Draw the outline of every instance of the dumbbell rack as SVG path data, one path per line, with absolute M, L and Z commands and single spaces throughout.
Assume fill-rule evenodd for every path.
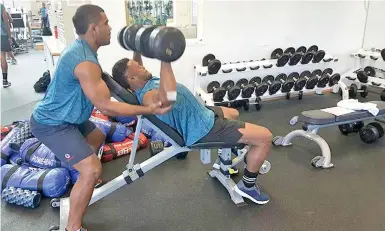
M 369 66 L 377 67 L 385 69 L 385 59 L 384 61 L 380 53 L 384 51 L 379 50 L 381 49 L 372 48 L 370 49 L 360 49 L 355 52 L 351 53 L 350 56 L 351 57 L 355 59 L 355 62 L 354 67 Z
M 197 65 L 195 66 L 194 91 L 195 96 L 204 104 L 208 106 L 213 106 L 217 103 L 229 103 L 244 100 L 248 100 L 249 104 L 261 104 L 259 103 L 254 93 L 250 98 L 242 98 L 241 94 L 234 100 L 230 101 L 228 100 L 227 93 L 222 102 L 214 102 L 212 93 L 207 93 L 205 89 L 211 81 L 218 81 L 222 85 L 227 80 L 232 80 L 235 82 L 243 78 L 250 80 L 252 77 L 259 76 L 263 79 L 266 75 L 272 75 L 275 77 L 279 74 L 284 73 L 288 75 L 292 72 L 298 72 L 300 73 L 305 70 L 310 70 L 322 68 L 325 69 L 331 66 L 333 63 L 338 61 L 339 58 L 326 54 L 323 60 L 331 60 L 328 62 L 322 61 L 319 63 L 299 64 L 291 66 L 287 64 L 282 67 L 277 67 L 277 59 L 254 61 L 246 61 L 234 63 L 223 64 L 217 74 L 208 74 L 208 66 Z M 322 94 L 323 91 L 330 91 L 337 93 L 339 88 L 337 87 L 327 85 L 325 88 L 318 88 L 317 86 L 313 89 L 307 89 L 305 88 L 301 91 L 294 91 L 294 88 L 289 92 L 290 97 L 295 96 L 301 96 L 307 94 L 315 93 Z M 281 88 L 276 94 L 270 95 L 268 91 L 262 96 L 258 97 L 263 101 L 287 97 L 288 93 L 282 93 Z M 233 72 L 226 73 L 230 68 Z M 260 68 L 256 69 L 257 65 Z
M 341 76 L 341 81 L 343 81 L 347 86 L 351 86 L 353 84 L 357 85 L 358 89 L 362 89 L 362 86 L 366 86 L 369 87 L 369 86 L 382 89 L 382 92 L 380 96 L 381 100 L 385 101 L 385 79 L 381 78 L 368 76 L 368 82 L 364 83 L 358 80 L 357 76 L 357 72 L 361 70 L 363 70 L 363 68 L 356 68 L 347 72 Z

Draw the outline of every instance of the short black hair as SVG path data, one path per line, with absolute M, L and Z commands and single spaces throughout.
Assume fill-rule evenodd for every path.
M 83 35 L 87 32 L 89 25 L 93 23 L 97 23 L 100 19 L 100 13 L 101 13 L 105 11 L 100 7 L 96 5 L 88 4 L 79 7 L 76 12 L 72 19 L 75 28 L 78 35 Z
M 127 63 L 131 60 L 127 58 L 123 58 L 115 63 L 112 69 L 112 76 L 114 80 L 124 88 L 127 89 L 129 89 L 129 85 L 127 81 L 126 72 L 128 68 L 128 67 Z

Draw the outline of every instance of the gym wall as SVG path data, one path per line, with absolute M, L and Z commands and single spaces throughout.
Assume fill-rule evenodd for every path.
M 385 1 L 372 1 L 370 2 L 368 18 L 366 27 L 366 31 L 364 43 L 364 47 L 367 48 L 377 47 L 378 48 L 385 48 L 385 31 L 384 27 L 385 17 L 384 11 L 385 13 Z
M 193 86 L 194 71 L 193 66 L 200 63 L 204 55 L 208 53 L 213 53 L 223 62 L 267 58 L 276 47 L 285 48 L 291 46 L 297 47 L 301 45 L 309 46 L 315 44 L 326 51 L 335 55 L 345 55 L 361 47 L 365 20 L 365 7 L 363 1 L 327 1 L 311 2 L 304 1 L 294 2 L 256 1 L 221 1 L 205 0 L 203 4 L 203 44 L 189 45 L 182 58 L 173 64 L 175 74 L 178 82 L 183 83 L 192 90 Z M 126 17 L 124 10 L 124 0 L 114 0 L 112 5 L 110 1 L 92 0 L 92 3 L 101 6 L 106 12 L 110 20 L 110 24 L 113 29 L 111 45 L 100 49 L 99 58 L 104 70 L 111 72 L 112 65 L 119 59 L 125 57 L 132 57 L 132 52 L 125 51 L 117 43 L 116 36 L 119 30 L 125 25 Z M 156 60 L 144 59 L 145 67 L 155 75 L 159 75 L 160 63 Z M 338 67 L 334 70 L 341 73 L 350 69 L 346 58 L 339 61 Z

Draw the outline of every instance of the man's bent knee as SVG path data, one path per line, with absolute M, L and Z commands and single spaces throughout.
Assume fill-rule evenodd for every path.
M 74 165 L 73 167 L 79 171 L 80 175 L 80 177 L 86 179 L 88 182 L 88 180 L 95 181 L 99 178 L 102 172 L 102 165 L 96 154 L 94 154 Z
M 273 136 L 269 129 L 265 128 L 266 127 L 259 126 L 254 124 L 246 123 L 244 129 L 240 130 L 243 135 L 241 139 L 241 142 L 251 145 L 256 145 L 267 144 L 271 144 Z

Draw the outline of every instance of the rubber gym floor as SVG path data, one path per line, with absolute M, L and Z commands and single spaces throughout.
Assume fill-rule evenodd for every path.
M 150 171 L 141 179 L 128 186 L 124 187 L 89 207 L 83 224 L 91 231 L 116 230 L 120 231 L 133 230 L 211 230 L 307 231 L 311 230 L 324 231 L 363 231 L 385 231 L 385 202 L 383 198 L 385 191 L 385 181 L 384 172 L 385 160 L 384 156 L 385 138 L 372 145 L 364 144 L 357 134 L 349 136 L 341 135 L 337 127 L 326 128 L 319 131 L 331 147 L 333 168 L 324 170 L 314 169 L 310 164 L 310 160 L 315 156 L 320 154 L 320 149 L 313 143 L 302 138 L 294 139 L 294 147 L 282 148 L 272 147 L 268 160 L 272 163 L 272 170 L 266 175 L 260 176 L 258 181 L 271 197 L 271 201 L 263 206 L 256 205 L 248 200 L 249 206 L 238 208 L 232 203 L 225 188 L 215 179 L 210 178 L 207 173 L 211 166 L 200 163 L 198 152 L 190 152 L 186 160 L 172 159 Z M 244 112 L 240 109 L 242 120 L 262 125 L 268 127 L 274 135 L 284 135 L 295 128 L 300 128 L 300 124 L 292 128 L 289 124 L 289 119 L 305 110 L 335 106 L 339 99 L 337 95 L 318 96 L 305 96 L 301 102 L 296 99 L 266 102 L 259 113 L 252 106 L 250 112 Z M 1 208 L 1 230 L 48 230 L 50 226 L 59 224 L 59 209 L 50 208 L 49 199 L 44 199 L 39 208 L 33 210 L 2 203 Z M 1 113 L 3 123 L 23 118 L 28 118 L 36 101 Z M 128 161 L 128 157 L 124 157 L 103 165 L 103 180 L 108 181 L 120 174 Z M 147 149 L 138 152 L 137 161 L 141 161 L 149 157 Z M 366 100 L 378 100 L 379 96 L 371 93 Z M 18 91 L 16 83 L 11 91 Z M 235 177 L 237 182 L 241 177 L 241 173 Z M 23 81 L 34 83 L 35 79 Z M 2 96 L 7 93 L 3 91 Z

